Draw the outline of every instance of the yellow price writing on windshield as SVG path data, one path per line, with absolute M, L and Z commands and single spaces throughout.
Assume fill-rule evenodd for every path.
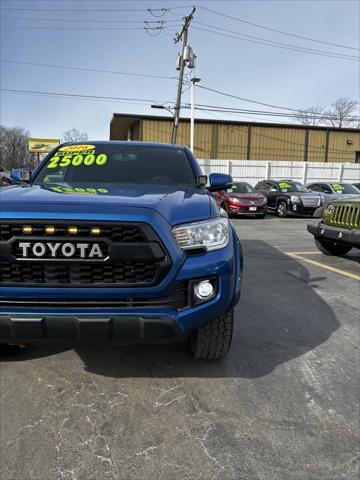
M 84 145 L 72 145 L 66 146 L 59 148 L 59 151 L 68 152 L 80 152 L 90 150 L 94 150 L 96 147 L 93 145 L 86 144 Z
M 56 156 L 52 157 L 47 165 L 47 168 L 68 167 L 70 166 L 77 167 L 84 165 L 85 166 L 90 166 L 94 165 L 101 166 L 106 165 L 108 158 L 106 154 L 102 154 L 96 155 L 91 153 L 86 155 L 81 154 L 60 156 Z
M 64 187 L 56 186 L 54 187 L 48 187 L 53 191 L 59 193 L 68 193 L 87 194 L 108 193 L 108 190 L 104 188 L 90 187 L 86 188 L 76 187 Z

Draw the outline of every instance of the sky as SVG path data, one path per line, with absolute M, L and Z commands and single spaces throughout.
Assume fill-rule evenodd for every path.
M 175 33 L 180 32 L 184 16 L 191 12 L 193 3 L 186 0 L 1 0 L 1 35 L 0 120 L 2 125 L 23 127 L 37 138 L 60 138 L 65 130 L 75 128 L 87 133 L 91 140 L 108 139 L 110 121 L 114 112 L 122 113 L 171 115 L 165 111 L 152 109 L 151 104 L 172 106 L 176 98 L 177 83 L 176 58 L 181 46 L 174 42 Z M 298 109 L 314 105 L 328 106 L 341 96 L 359 100 L 360 81 L 358 60 L 360 44 L 360 1 L 300 0 L 250 0 L 196 0 L 197 7 L 189 32 L 189 43 L 197 56 L 195 71 L 186 69 L 187 79 L 191 74 L 202 79 L 199 85 L 260 103 L 253 103 L 221 95 L 202 88 L 196 88 L 196 104 L 256 110 L 287 112 L 279 107 Z M 196 118 L 292 122 L 290 118 L 197 111 Z M 70 98 L 62 94 L 119 98 L 108 99 Z M 190 104 L 190 91 L 185 84 L 182 103 Z M 182 115 L 189 116 L 189 109 L 182 109 Z M 33 92 L 49 92 L 52 96 Z M 274 106 L 263 106 L 260 102 Z

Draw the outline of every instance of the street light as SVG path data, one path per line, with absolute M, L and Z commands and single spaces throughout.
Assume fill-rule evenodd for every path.
M 151 108 L 158 109 L 162 109 L 166 110 L 171 113 L 171 114 L 174 118 L 175 115 L 173 111 L 169 108 L 164 106 L 164 105 L 153 104 L 152 106 L 151 104 Z
M 195 105 L 194 92 L 195 88 L 195 84 L 201 81 L 201 79 L 194 76 L 191 80 L 191 112 L 190 133 L 190 149 L 194 154 L 194 135 Z

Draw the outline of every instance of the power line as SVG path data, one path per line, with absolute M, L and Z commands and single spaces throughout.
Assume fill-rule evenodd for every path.
M 79 19 L 71 19 L 49 18 L 45 18 L 23 17 L 15 17 L 9 16 L 11 17 L 1 17 L 2 20 L 9 20 L 32 21 L 41 21 L 58 22 L 62 22 L 79 23 Z M 81 23 L 110 23 L 133 24 L 144 24 L 144 20 L 119 20 L 97 19 L 91 20 L 85 19 L 81 19 Z M 149 23 L 160 24 L 165 23 L 165 21 L 161 20 L 153 20 Z M 166 20 L 167 23 L 179 22 L 179 20 Z
M 243 19 L 238 17 L 231 16 L 218 11 L 214 10 L 198 5 L 198 8 L 215 14 L 221 16 L 246 24 L 254 26 L 260 28 L 278 33 L 289 36 L 314 42 L 338 47 L 347 49 L 356 50 L 360 49 L 341 44 L 325 41 L 305 36 L 287 32 L 270 27 Z
M 193 7 L 193 5 L 186 5 L 181 6 L 173 7 L 175 6 L 160 8 L 135 9 L 103 9 L 105 8 L 97 9 L 88 9 L 84 8 L 78 9 L 62 9 L 36 8 L 38 9 L 32 8 L 19 8 L 9 7 L 1 8 L 1 10 L 6 11 L 31 11 L 38 12 L 42 11 L 47 12 L 142 12 L 155 13 L 159 12 L 164 14 L 170 10 L 179 9 L 185 9 Z
M 150 102 L 157 102 L 153 99 L 144 99 L 134 98 L 120 97 L 104 96 L 92 95 L 76 94 L 55 92 L 37 91 L 31 90 L 9 89 L 0 88 L 0 91 L 7 93 L 21 93 L 38 95 L 53 96 L 58 97 L 81 98 L 89 99 L 110 100 L 119 100 L 143 102 L 149 103 Z
M 302 109 L 298 109 L 287 107 L 271 104 L 266 103 L 253 100 L 235 95 L 225 92 L 210 88 L 203 85 L 197 85 L 197 88 L 200 88 L 206 90 L 228 97 L 240 100 L 247 102 L 269 107 L 292 111 L 296 112 L 300 112 L 301 110 Z
M 0 60 L 3 63 L 7 63 L 25 65 L 37 66 L 49 68 L 54 68 L 74 70 L 83 71 L 87 71 L 103 73 L 119 75 L 131 76 L 140 77 L 150 78 L 165 79 L 175 79 L 178 77 L 174 76 L 173 77 L 162 75 L 158 75 L 138 73 L 127 72 L 107 70 L 98 69 L 86 67 L 80 67 L 60 65 L 48 64 L 44 63 L 40 63 L 12 60 Z
M 164 26 L 158 26 L 150 27 L 152 26 L 136 27 L 78 27 L 44 26 L 11 26 L 5 25 L 0 28 L 6 29 L 37 30 L 48 30 L 55 31 L 53 30 L 82 31 L 87 30 L 94 31 L 98 30 L 107 31 L 119 31 L 124 30 L 128 31 L 133 30 L 162 30 Z M 174 26 L 180 26 L 178 25 L 171 25 Z
M 64 98 L 75 99 L 80 99 L 96 101 L 118 101 L 122 103 L 133 103 L 138 104 L 141 102 L 145 102 L 147 105 L 149 102 L 153 102 L 161 104 L 162 103 L 153 99 L 137 99 L 121 97 L 100 96 L 94 95 L 90 95 L 74 94 L 54 92 L 50 92 L 27 90 L 5 89 L 0 89 L 2 91 L 5 93 L 19 94 L 40 95 Z M 299 146 L 304 146 L 296 142 L 281 139 L 263 134 L 253 132 L 253 134 L 259 136 L 275 140 L 278 142 L 291 144 Z M 329 150 L 341 152 L 346 152 L 346 150 L 341 150 L 331 149 Z M 322 149 L 322 147 L 311 146 L 313 148 L 317 148 Z M 205 113 L 207 111 L 204 109 Z M 217 119 L 220 121 L 222 119 Z
M 289 47 L 289 48 L 303 51 L 307 53 L 312 53 L 323 54 L 329 56 L 334 56 L 344 58 L 342 57 L 348 58 L 355 59 L 360 58 L 354 55 L 343 54 L 336 52 L 314 49 L 297 45 L 280 42 L 278 42 L 260 37 L 252 36 L 226 29 L 200 22 L 194 22 L 194 23 L 217 30 L 235 35 L 245 39 L 246 38 L 254 40 L 257 40 L 261 42 L 266 42 L 272 46 L 276 46 Z
M 207 111 L 211 111 L 216 112 L 246 115 L 249 114 L 269 116 L 282 117 L 291 118 L 295 118 L 299 119 L 304 118 L 320 120 L 334 120 L 338 118 L 336 115 L 330 114 L 320 114 L 316 115 L 301 113 L 297 114 L 287 113 L 272 111 L 254 110 L 225 107 L 210 105 L 202 104 L 198 104 L 195 108 L 200 110 Z M 360 121 L 360 116 L 347 115 L 344 119 L 354 121 Z M 182 107 L 187 109 L 191 108 L 189 104 L 186 104 Z
M 353 58 L 344 56 L 342 54 L 334 55 L 320 53 L 308 51 L 301 49 L 302 47 L 298 48 L 286 47 L 288 46 L 275 45 L 267 41 L 261 41 L 251 40 L 240 36 L 240 34 L 233 35 L 203 28 L 194 26 L 194 29 L 211 33 L 221 36 L 235 39 L 257 44 L 271 46 L 275 48 L 279 48 L 287 50 L 300 52 L 303 53 L 307 53 L 319 56 L 324 56 L 332 58 L 336 58 L 353 61 L 356 61 L 356 57 Z

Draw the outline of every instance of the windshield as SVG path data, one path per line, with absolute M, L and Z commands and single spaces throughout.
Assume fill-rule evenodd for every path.
M 34 180 L 34 184 L 70 186 L 75 185 L 79 186 L 93 184 L 100 186 L 111 184 L 132 184 L 153 185 L 196 186 L 195 176 L 184 149 L 160 146 L 113 144 L 74 144 L 61 147 L 51 155 Z
M 357 188 L 350 184 L 346 184 L 334 183 L 336 184 L 331 184 L 332 187 L 335 192 L 339 194 L 358 194 L 359 192 L 359 190 Z
M 244 182 L 234 182 L 231 188 L 226 191 L 229 193 L 249 193 L 254 192 L 254 188 L 248 183 Z
M 278 183 L 279 188 L 282 193 L 295 192 L 304 192 L 302 193 L 310 192 L 304 185 L 299 182 L 287 181 L 282 181 Z

